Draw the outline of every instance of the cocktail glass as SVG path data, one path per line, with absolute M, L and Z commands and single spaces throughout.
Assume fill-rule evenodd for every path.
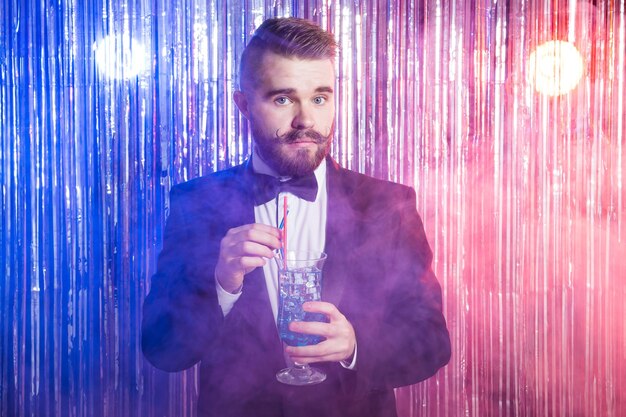
M 299 333 L 290 331 L 288 325 L 293 321 L 317 321 L 326 322 L 328 318 L 324 314 L 305 312 L 302 307 L 303 303 L 310 301 L 321 301 L 321 291 L 322 268 L 327 256 L 324 252 L 288 252 L 284 255 L 278 250 L 276 260 L 278 266 L 279 286 L 279 302 L 277 324 L 280 337 L 284 344 L 292 346 L 304 346 L 317 344 L 325 339 L 321 336 Z M 320 383 L 325 380 L 327 374 L 307 364 L 300 364 L 294 363 L 293 366 L 284 369 L 275 374 L 278 381 L 291 385 L 307 385 Z

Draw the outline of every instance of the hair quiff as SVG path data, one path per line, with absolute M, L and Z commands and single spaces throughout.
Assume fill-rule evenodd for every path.
M 338 47 L 333 35 L 312 22 L 301 18 L 287 17 L 289 18 L 271 18 L 264 21 L 256 30 L 250 41 L 242 53 L 240 65 L 240 87 L 243 91 L 251 82 L 255 82 L 254 70 L 262 59 L 264 53 L 271 52 L 281 56 L 312 60 L 321 59 L 329 59 L 334 61 Z

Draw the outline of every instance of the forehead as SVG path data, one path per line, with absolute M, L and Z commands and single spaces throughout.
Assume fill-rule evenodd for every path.
M 255 82 L 255 89 L 263 91 L 273 90 L 288 89 L 305 92 L 309 89 L 313 91 L 321 87 L 329 87 L 333 90 L 335 78 L 334 62 L 330 59 L 301 59 L 294 57 L 286 57 L 270 52 L 263 54 L 256 71 Z

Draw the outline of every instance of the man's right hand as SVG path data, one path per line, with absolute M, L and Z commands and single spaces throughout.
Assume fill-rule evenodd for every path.
M 266 260 L 274 257 L 274 249 L 280 248 L 280 230 L 274 227 L 256 223 L 241 226 L 229 230 L 220 243 L 220 252 L 215 271 L 216 278 L 223 289 L 231 293 L 239 292 L 243 284 L 244 275 L 265 264 Z

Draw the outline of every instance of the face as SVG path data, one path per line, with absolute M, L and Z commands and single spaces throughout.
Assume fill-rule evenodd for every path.
M 322 161 L 328 153 L 332 139 L 335 113 L 334 98 L 334 81 L 335 76 L 333 63 L 330 59 L 318 60 L 306 60 L 284 57 L 269 52 L 264 54 L 256 74 L 256 78 L 244 92 L 239 91 L 234 94 L 235 102 L 250 124 L 255 146 L 262 159 L 281 176 L 300 176 L 312 172 Z

